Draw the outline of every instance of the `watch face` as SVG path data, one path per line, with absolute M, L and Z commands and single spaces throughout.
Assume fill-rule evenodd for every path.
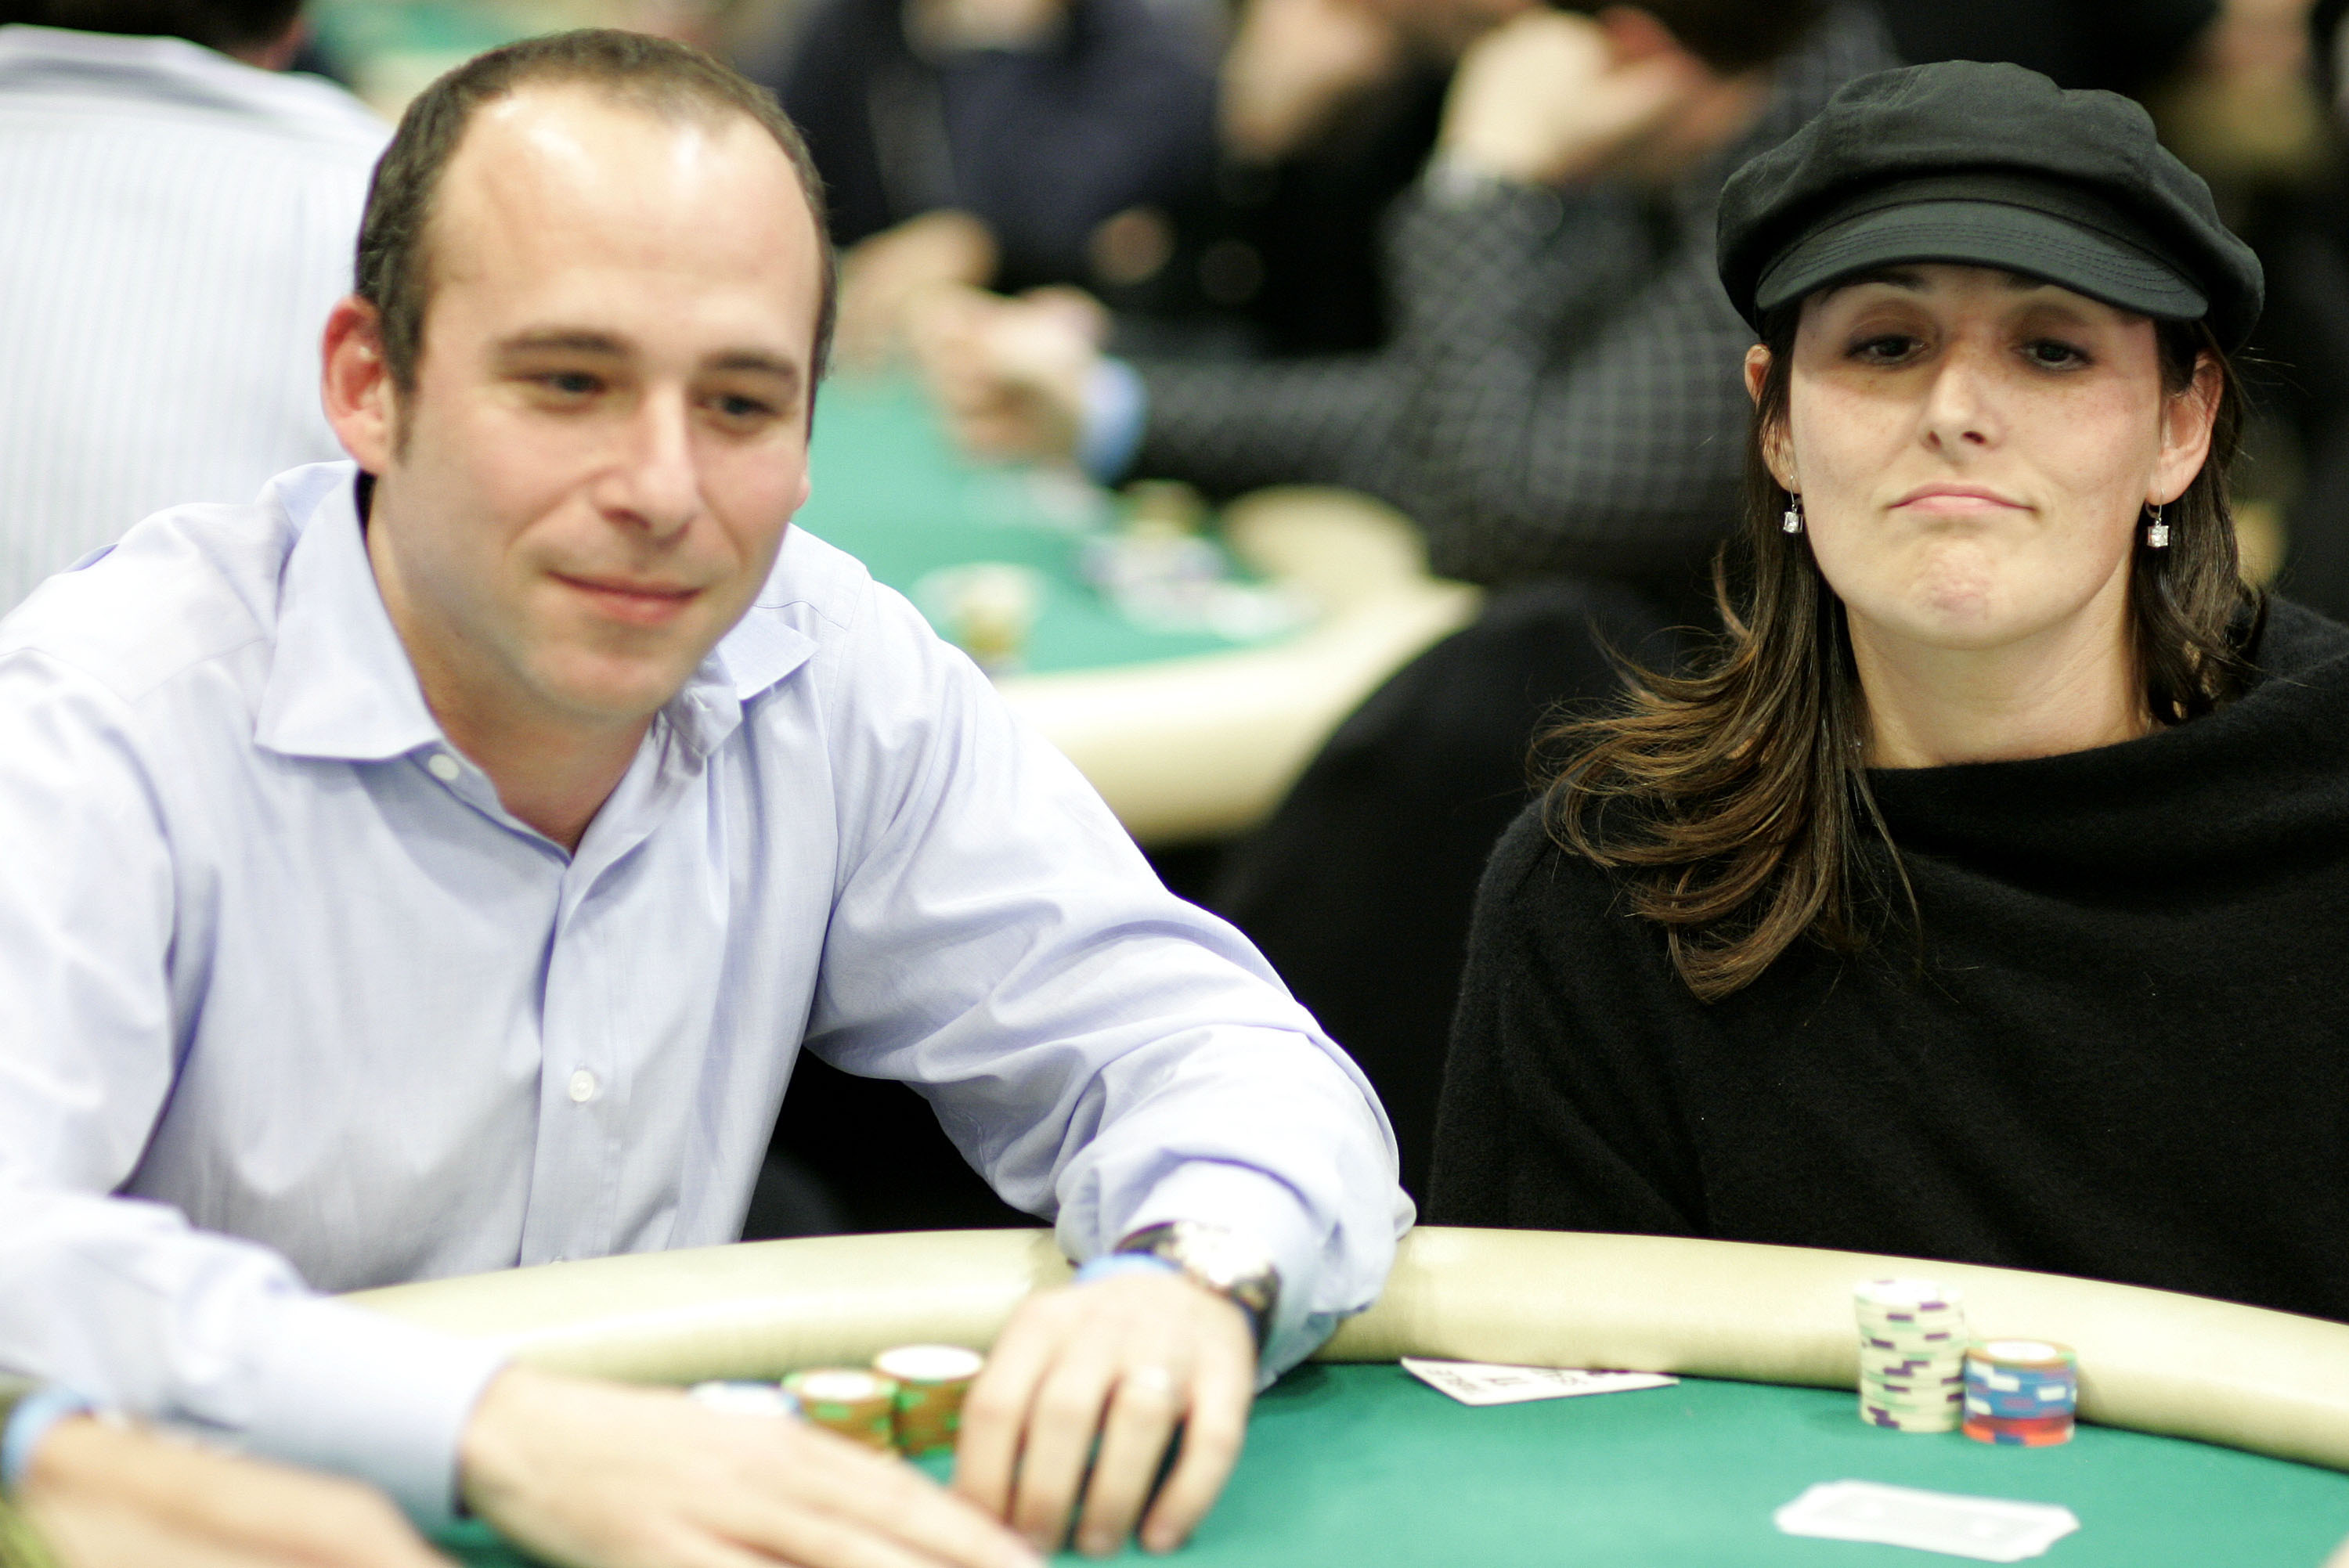
M 1277 1277 L 1271 1261 L 1237 1234 L 1220 1227 L 1192 1222 L 1177 1222 L 1168 1238 L 1164 1253 L 1209 1286 L 1227 1294 L 1251 1286 L 1260 1290 Z
M 1177 1239 L 1184 1249 L 1185 1260 L 1216 1288 L 1228 1290 L 1247 1277 L 1265 1272 L 1266 1261 L 1231 1233 L 1203 1228 L 1200 1233 Z

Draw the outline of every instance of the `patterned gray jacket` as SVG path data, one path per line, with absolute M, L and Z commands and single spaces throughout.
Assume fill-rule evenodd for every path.
M 1780 64 L 1774 95 L 1748 135 L 1661 194 L 1606 181 L 1567 191 L 1489 184 L 1463 196 L 1423 180 L 1399 199 L 1387 222 L 1393 339 L 1372 355 L 1253 362 L 1143 361 L 1149 415 L 1134 472 L 1185 480 L 1220 496 L 1279 482 L 1356 487 L 1394 503 L 1423 525 L 1438 573 L 1490 584 L 1555 575 L 1599 576 L 1683 589 L 1736 517 L 1748 407 L 1740 366 L 1753 334 L 1733 311 L 1714 273 L 1714 212 L 1722 183 L 1740 163 L 1794 132 L 1849 78 L 1899 63 L 1872 13 L 1842 8 Z

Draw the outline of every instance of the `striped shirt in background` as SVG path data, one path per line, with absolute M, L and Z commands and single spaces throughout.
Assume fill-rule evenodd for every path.
M 248 502 L 278 470 L 342 455 L 319 407 L 318 340 L 329 306 L 350 288 L 353 247 L 367 179 L 389 129 L 354 98 L 320 78 L 267 73 L 189 42 L 14 26 L 0 28 L 0 613 L 13 607 L 41 581 L 157 510 L 193 501 Z

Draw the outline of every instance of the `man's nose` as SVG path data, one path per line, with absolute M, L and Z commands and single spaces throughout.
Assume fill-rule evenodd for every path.
M 690 411 L 682 392 L 657 392 L 643 398 L 628 421 L 624 438 L 625 449 L 607 473 L 602 499 L 606 511 L 618 513 L 657 537 L 671 536 L 689 525 L 700 511 L 699 480 L 691 436 Z

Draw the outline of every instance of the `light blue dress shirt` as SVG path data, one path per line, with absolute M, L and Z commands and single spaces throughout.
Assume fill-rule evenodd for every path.
M 1287 1282 L 1266 1365 L 1290 1364 L 1378 1290 L 1411 1209 L 1396 1185 L 1392 1139 L 1365 1082 L 1235 931 L 1164 892 L 1103 805 L 1065 759 L 1011 716 L 978 671 L 849 557 L 794 528 L 757 603 L 665 709 L 574 855 L 519 821 L 436 726 L 375 587 L 347 463 L 285 473 L 253 505 L 182 507 L 143 521 L 108 554 L 48 582 L 0 627 L 0 1362 L 125 1408 L 203 1425 L 262 1451 L 372 1479 L 427 1522 L 450 1510 L 457 1437 L 496 1358 L 312 1293 L 736 1237 L 797 1050 L 917 1088 L 966 1155 L 1013 1204 L 1056 1218 L 1063 1247 L 1083 1259 L 1138 1226 L 1185 1216 L 1228 1225 L 1268 1248 Z

